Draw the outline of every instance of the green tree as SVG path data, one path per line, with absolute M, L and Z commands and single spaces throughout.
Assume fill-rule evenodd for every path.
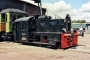
M 84 20 L 73 20 L 72 23 L 86 23 L 86 21 Z

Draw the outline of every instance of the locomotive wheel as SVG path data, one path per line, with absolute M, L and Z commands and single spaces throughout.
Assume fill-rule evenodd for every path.
M 4 39 L 0 33 L 0 42 L 4 41 Z
M 55 49 L 59 49 L 60 47 L 60 43 L 58 42 L 56 42 L 56 44 L 51 46 L 51 48 Z
M 11 35 L 11 42 L 15 42 L 14 37 L 14 35 Z
M 0 36 L 0 42 L 2 42 L 2 38 Z
M 0 42 L 4 41 L 4 38 L 0 37 Z
M 50 49 L 58 49 L 58 47 L 54 45 L 50 47 L 52 48 Z
M 84 37 L 84 32 L 82 32 L 82 37 Z

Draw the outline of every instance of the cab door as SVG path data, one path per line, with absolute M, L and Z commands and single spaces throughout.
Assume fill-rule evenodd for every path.
M 21 21 L 21 41 L 24 42 L 28 42 L 28 32 L 27 29 L 28 31 L 27 25 L 28 25 L 27 21 L 23 21 L 22 23 Z
M 17 22 L 16 27 L 16 38 L 17 42 L 28 42 L 28 34 L 26 33 L 28 33 L 27 29 L 28 31 L 27 26 L 27 22 L 25 21 L 21 21 L 23 22 Z
M 16 40 L 18 43 L 21 39 L 21 22 L 17 22 L 16 25 L 16 32 L 15 37 L 16 35 Z

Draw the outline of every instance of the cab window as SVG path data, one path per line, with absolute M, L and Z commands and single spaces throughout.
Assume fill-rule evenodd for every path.
M 21 27 L 22 25 L 22 30 L 26 30 L 26 22 L 22 22 Z
M 11 14 L 11 20 L 13 23 L 16 19 L 18 17 L 14 14 Z
M 22 15 L 17 15 L 17 19 L 23 17 Z
M 17 23 L 17 30 L 20 31 L 21 29 L 21 23 Z
M 7 15 L 5 14 L 1 14 L 1 18 L 2 20 L 0 21 L 5 22 L 6 21 L 7 23 Z

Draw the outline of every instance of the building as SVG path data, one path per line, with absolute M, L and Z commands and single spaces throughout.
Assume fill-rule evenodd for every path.
M 86 33 L 89 33 L 90 35 L 90 22 L 86 22 L 85 25 L 86 23 Z
M 80 30 L 80 28 L 83 28 L 83 31 L 85 31 L 86 25 L 85 23 L 73 23 L 72 22 L 71 27 L 77 31 L 78 33 Z
M 28 2 L 17 0 L 0 0 L 0 11 L 4 10 L 2 9 L 12 8 L 19 9 L 24 11 L 28 13 L 30 16 L 38 13 L 38 6 L 32 4 Z M 44 8 L 42 8 L 42 15 L 45 15 L 46 11 L 46 9 Z M 40 12 L 40 11 L 39 10 L 39 12 Z
M 85 28 L 86 28 L 86 24 L 84 23 L 72 23 L 71 26 L 72 24 L 72 28 L 82 28 L 80 27 Z
M 85 33 L 88 33 L 89 35 L 90 31 L 90 22 L 86 22 L 86 23 L 81 24 L 83 23 L 72 23 L 72 28 L 76 28 L 79 29 L 81 27 L 85 29 Z

